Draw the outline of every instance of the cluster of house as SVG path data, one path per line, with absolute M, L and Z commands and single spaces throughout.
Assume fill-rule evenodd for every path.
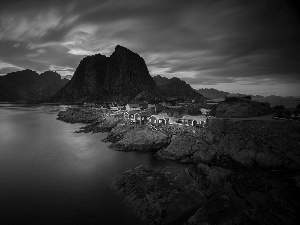
M 157 102 L 149 103 L 144 102 L 137 104 L 130 104 L 122 105 L 114 103 L 105 104 L 97 105 L 97 103 L 85 103 L 84 106 L 87 107 L 102 109 L 109 109 L 113 113 L 123 113 L 124 117 L 128 119 L 133 123 L 145 124 L 148 123 L 155 125 L 181 124 L 191 126 L 199 127 L 203 127 L 207 124 L 208 120 L 207 116 L 203 115 L 197 116 L 193 116 L 187 115 L 182 118 L 177 119 L 176 121 L 172 118 L 169 117 L 166 113 L 162 113 L 165 108 L 181 108 L 181 105 L 177 106 L 170 106 L 163 102 Z M 203 109 L 203 114 L 207 114 L 207 110 Z M 152 108 L 152 110 L 148 109 Z
M 154 108 L 155 114 L 152 114 L 148 111 L 143 111 L 141 105 L 135 104 L 127 104 L 126 106 L 126 110 L 124 114 L 124 117 L 129 119 L 131 122 L 136 123 L 144 124 L 149 123 L 153 125 L 163 125 L 176 124 L 180 124 L 198 127 L 205 127 L 208 121 L 207 117 L 203 115 L 197 116 L 193 116 L 187 115 L 182 118 L 179 118 L 176 122 L 165 113 L 162 113 L 165 107 L 169 107 L 163 104 L 157 104 L 153 106 L 150 106 Z

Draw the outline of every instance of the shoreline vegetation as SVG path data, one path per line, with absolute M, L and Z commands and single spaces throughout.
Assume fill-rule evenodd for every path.
M 78 132 L 90 133 L 109 132 L 108 136 L 102 141 L 111 143 L 109 147 L 113 150 L 124 151 L 152 152 L 156 157 L 175 161 L 183 165 L 154 169 L 143 165 L 126 171 L 113 179 L 112 186 L 117 193 L 123 196 L 124 201 L 140 219 L 145 224 L 182 224 L 186 225 L 207 224 L 299 224 L 300 196 L 299 190 L 300 186 L 300 122 L 296 121 L 211 119 L 206 127 L 200 129 L 196 127 L 174 124 L 156 126 L 149 124 L 134 124 L 122 114 L 113 114 L 108 111 L 86 110 L 82 108 L 70 108 L 65 111 L 59 111 L 57 119 L 69 123 L 87 123 Z

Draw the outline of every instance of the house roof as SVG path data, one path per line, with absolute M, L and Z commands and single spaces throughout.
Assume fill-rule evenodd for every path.
M 139 115 L 141 116 L 145 116 L 150 117 L 152 115 L 148 112 L 140 112 Z
M 196 116 L 187 115 L 183 117 L 183 119 L 192 120 L 201 121 L 205 121 L 206 120 L 206 116 L 202 115 Z
M 127 105 L 131 108 L 138 108 L 139 106 L 139 104 L 129 104 Z
M 169 116 L 165 113 L 161 113 L 157 115 L 151 115 L 157 119 L 169 119 Z
M 139 105 L 142 106 L 144 105 L 148 105 L 148 103 L 146 102 L 140 102 Z
M 132 110 L 128 112 L 129 116 L 131 114 L 135 114 L 141 112 L 138 110 Z

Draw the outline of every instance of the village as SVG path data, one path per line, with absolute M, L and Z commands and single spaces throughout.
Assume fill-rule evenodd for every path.
M 210 117 L 209 113 L 210 111 L 209 107 L 202 107 L 197 108 L 198 110 L 197 115 L 190 115 L 186 113 L 188 107 L 193 107 L 197 106 L 191 102 L 186 102 L 180 103 L 175 106 L 166 103 L 160 100 L 156 100 L 154 101 L 144 102 L 132 104 L 132 103 L 125 104 L 109 103 L 100 104 L 94 103 L 84 103 L 80 109 L 87 112 L 93 112 L 99 115 L 105 116 L 116 117 L 122 117 L 128 122 L 132 124 L 149 124 L 157 126 L 162 125 L 170 125 L 187 126 L 191 126 L 197 128 L 205 128 Z M 169 115 L 173 112 L 179 112 L 172 116 Z

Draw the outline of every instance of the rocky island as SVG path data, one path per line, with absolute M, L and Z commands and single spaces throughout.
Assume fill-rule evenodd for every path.
M 153 169 L 142 165 L 126 171 L 119 176 L 113 179 L 112 186 L 120 195 L 124 197 L 124 201 L 145 224 L 288 224 L 297 224 L 300 203 L 299 198 L 300 176 L 299 172 L 300 166 L 300 123 L 296 121 L 258 121 L 252 120 L 210 119 L 208 126 L 204 129 L 198 129 L 190 126 L 168 125 L 153 126 L 149 124 L 133 124 L 123 118 L 116 118 L 112 115 L 102 114 L 101 118 L 84 127 L 85 132 L 97 132 L 110 131 L 104 142 L 113 142 L 110 146 L 112 150 L 125 151 L 153 152 L 159 158 L 169 159 L 178 162 L 178 166 Z

